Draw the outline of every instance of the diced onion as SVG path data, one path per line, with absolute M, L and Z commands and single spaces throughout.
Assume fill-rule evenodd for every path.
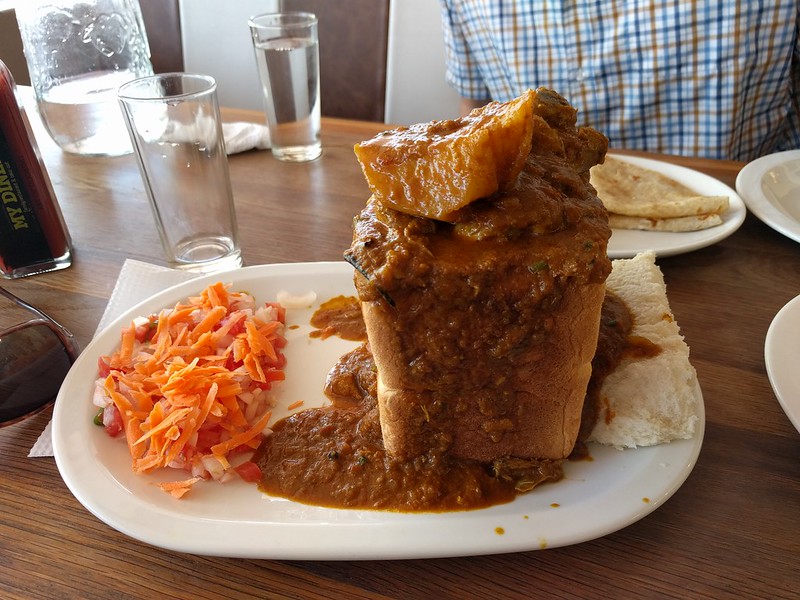
M 103 408 L 108 405 L 111 404 L 111 400 L 104 390 L 104 379 L 101 378 L 96 381 L 92 401 L 94 406 Z
M 277 294 L 277 302 L 287 308 L 310 308 L 317 299 L 317 293 L 313 291 L 308 291 L 301 295 L 294 295 L 285 290 L 280 290 Z

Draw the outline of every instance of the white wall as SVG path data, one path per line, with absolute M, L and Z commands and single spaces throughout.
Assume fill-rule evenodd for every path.
M 444 46 L 442 34 L 440 5 L 438 0 L 392 0 L 390 6 L 389 42 L 388 47 L 385 122 L 402 125 L 457 117 L 459 113 L 459 98 L 456 92 L 445 83 Z
M 262 110 L 263 104 L 257 69 L 248 24 L 249 17 L 266 12 L 275 12 L 278 8 L 279 0 L 180 0 L 180 9 L 185 70 L 214 76 L 218 85 L 218 96 L 221 105 L 239 108 Z

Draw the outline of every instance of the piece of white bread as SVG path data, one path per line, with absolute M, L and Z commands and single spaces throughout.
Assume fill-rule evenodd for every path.
M 612 272 L 607 281 L 607 287 L 626 303 L 635 318 L 631 335 L 643 337 L 663 349 L 656 356 L 647 358 L 623 358 L 620 364 L 606 379 L 602 387 L 597 423 L 588 440 L 622 449 L 654 445 L 679 439 L 687 439 L 693 437 L 699 419 L 701 398 L 695 370 L 689 362 L 689 351 L 669 306 L 663 274 L 655 262 L 655 252 L 638 253 L 634 258 L 613 261 Z

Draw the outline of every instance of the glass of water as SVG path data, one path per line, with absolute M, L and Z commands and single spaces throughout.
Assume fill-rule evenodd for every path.
M 169 73 L 138 79 L 121 86 L 118 94 L 147 193 L 166 255 L 172 267 L 199 273 L 210 273 L 239 267 L 242 263 L 235 210 L 214 79 L 210 76 L 186 73 Z
M 318 20 L 314 14 L 299 12 L 264 14 L 252 17 L 249 22 L 260 80 L 262 86 L 273 155 L 280 160 L 296 162 L 310 161 L 319 157 L 322 151 L 320 136 L 320 112 Z
M 154 73 L 138 0 L 27 0 L 14 4 L 31 80 L 41 117 L 50 136 L 64 151 L 76 154 L 110 156 L 129 154 L 132 150 L 116 95 L 117 88 L 127 81 Z

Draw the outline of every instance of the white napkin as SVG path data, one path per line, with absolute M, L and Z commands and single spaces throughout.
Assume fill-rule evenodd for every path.
M 111 296 L 96 330 L 95 336 L 127 309 L 155 294 L 171 286 L 198 276 L 197 274 L 172 269 L 139 261 L 128 259 L 123 265 Z M 51 422 L 46 427 L 29 452 L 29 457 L 40 457 L 53 456 L 51 436 Z
M 228 155 L 242 152 L 253 149 L 269 149 L 271 146 L 268 127 L 262 124 L 247 122 L 233 122 L 231 123 L 222 123 L 223 136 L 225 141 L 226 151 Z

